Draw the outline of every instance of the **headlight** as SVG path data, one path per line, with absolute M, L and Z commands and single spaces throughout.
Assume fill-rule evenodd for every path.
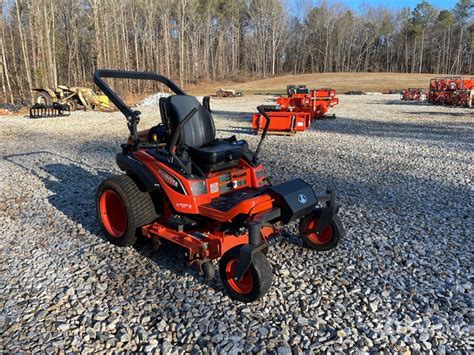
M 205 180 L 203 181 L 195 181 L 191 182 L 191 189 L 194 196 L 202 195 L 207 193 L 206 181 Z

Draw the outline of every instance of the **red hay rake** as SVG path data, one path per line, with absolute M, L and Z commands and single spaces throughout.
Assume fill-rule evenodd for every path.
M 474 107 L 474 77 L 469 78 L 469 79 L 458 76 L 459 77 L 447 77 L 431 79 L 427 100 L 431 103 L 437 105 L 444 105 L 468 107 Z

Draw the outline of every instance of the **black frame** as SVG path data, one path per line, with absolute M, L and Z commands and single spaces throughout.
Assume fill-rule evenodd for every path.
M 104 69 L 97 69 L 94 74 L 93 81 L 121 112 L 127 117 L 138 117 L 137 113 L 124 103 L 122 99 L 118 96 L 102 78 L 126 79 L 145 80 L 157 81 L 165 85 L 177 95 L 187 95 L 187 93 L 171 80 L 168 78 L 152 72 L 142 72 L 128 71 Z
M 102 78 L 127 79 L 157 81 L 165 85 L 177 95 L 187 95 L 185 91 L 183 90 L 176 84 L 168 78 L 156 73 L 148 72 L 142 72 L 102 69 L 96 69 L 94 74 L 93 81 L 122 113 L 126 117 L 128 126 L 133 142 L 133 149 L 136 150 L 138 148 L 139 142 L 137 130 L 137 125 L 139 121 L 140 112 L 132 109 L 124 103 L 122 99 L 111 88 Z

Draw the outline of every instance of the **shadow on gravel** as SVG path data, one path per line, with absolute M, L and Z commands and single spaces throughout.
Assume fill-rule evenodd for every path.
M 457 106 L 439 105 L 435 105 L 427 101 L 413 101 L 391 100 L 385 101 L 374 101 L 369 104 L 376 105 L 387 105 L 406 106 L 429 107 L 443 107 L 447 109 L 469 109 L 466 107 Z M 452 114 L 447 112 L 439 112 L 427 111 L 425 112 L 404 112 L 407 113 L 414 114 L 437 115 L 447 115 Z M 454 113 L 454 115 L 460 115 L 458 116 L 469 115 L 473 114 L 469 112 L 467 113 Z
M 356 119 L 340 117 L 332 125 L 316 122 L 311 128 L 318 131 L 362 136 L 367 137 L 383 137 L 391 139 L 408 139 L 429 141 L 450 144 L 455 144 L 461 149 L 468 149 L 467 146 L 463 147 L 458 143 L 463 143 L 472 144 L 472 137 L 466 129 L 466 124 L 462 122 L 444 122 L 436 123 L 428 122 L 424 124 L 405 122 L 376 121 L 364 119 Z M 416 115 L 419 113 L 406 113 Z
M 445 115 L 461 117 L 465 116 L 467 117 L 472 115 L 472 113 L 468 112 L 465 113 L 461 112 L 439 112 L 423 111 L 420 111 L 416 112 L 402 112 L 405 114 L 415 115 L 416 116 L 421 115 L 430 116 L 428 115 L 435 116 L 447 116 Z
M 80 224 L 91 233 L 96 234 L 100 230 L 96 215 L 95 196 L 96 189 L 103 180 L 113 176 L 108 172 L 101 172 L 97 175 L 94 175 L 80 166 L 75 164 L 58 164 L 47 164 L 43 168 L 46 173 L 50 175 L 50 178 L 44 180 L 44 186 L 52 193 L 48 198 L 48 202 L 63 213 L 70 219 Z
M 161 269 L 165 269 L 178 276 L 190 275 L 198 281 L 217 290 L 221 289 L 216 282 L 216 278 L 210 281 L 206 281 L 199 273 L 196 268 L 189 266 L 186 261 L 186 253 L 185 249 L 175 244 L 165 240 L 161 240 L 160 246 L 156 249 L 153 248 L 151 240 L 144 237 L 141 237 L 137 242 L 133 248 L 142 256 L 154 263 Z M 216 274 L 218 273 L 217 266 L 216 264 Z
M 5 160 L 26 170 L 31 174 L 41 180 L 46 188 L 50 193 L 48 197 L 48 202 L 76 223 L 80 224 L 91 233 L 98 234 L 100 228 L 96 218 L 95 197 L 95 192 L 101 181 L 113 175 L 112 173 L 98 170 L 83 163 L 77 162 L 61 155 L 47 151 L 39 151 L 33 152 L 6 156 Z
M 220 118 L 215 116 L 219 116 L 224 118 L 233 119 L 231 120 L 246 122 L 250 121 L 251 118 L 253 113 L 251 112 L 244 112 L 226 111 L 212 110 L 212 114 L 215 118 L 219 119 Z
M 248 134 L 255 135 L 255 133 L 252 129 L 248 128 L 240 127 L 228 127 L 231 129 L 219 129 L 216 131 L 221 132 L 226 132 L 236 134 Z M 239 139 L 238 136 L 237 138 Z
M 426 101 L 412 101 L 394 100 L 389 100 L 385 101 L 377 101 L 370 104 L 384 105 L 388 105 L 407 106 L 433 106 L 432 104 Z
M 42 181 L 49 193 L 47 199 L 49 203 L 75 223 L 79 224 L 90 233 L 105 239 L 97 219 L 95 201 L 96 189 L 103 180 L 111 177 L 114 173 L 98 170 L 88 165 L 48 151 L 37 151 L 28 153 L 5 156 L 5 160 L 21 168 Z M 196 269 L 189 267 L 185 261 L 184 249 L 164 241 L 158 250 L 153 250 L 151 241 L 145 238 L 140 238 L 134 247 L 140 255 L 149 259 L 160 267 L 168 270 L 177 275 L 191 275 L 201 282 L 205 282 L 199 275 Z M 218 285 L 215 280 L 205 283 L 218 290 Z

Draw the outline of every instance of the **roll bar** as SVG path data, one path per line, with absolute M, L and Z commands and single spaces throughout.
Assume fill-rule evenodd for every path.
M 121 112 L 126 117 L 131 135 L 136 146 L 137 142 L 137 124 L 139 120 L 140 112 L 133 110 L 123 102 L 123 101 L 102 78 L 128 79 L 157 81 L 165 85 L 177 95 L 188 95 L 181 88 L 167 77 L 151 72 L 142 72 L 128 71 L 104 69 L 96 69 L 94 74 L 93 81 Z
M 102 78 L 130 79 L 141 80 L 146 80 L 157 81 L 165 85 L 177 95 L 187 95 L 180 87 L 168 78 L 152 72 L 142 72 L 128 71 L 104 69 L 97 69 L 94 74 L 94 82 L 112 102 L 126 117 L 135 117 L 136 115 L 134 111 L 124 103 L 122 99 L 118 96 Z

